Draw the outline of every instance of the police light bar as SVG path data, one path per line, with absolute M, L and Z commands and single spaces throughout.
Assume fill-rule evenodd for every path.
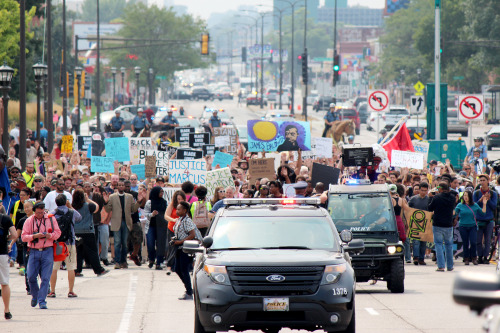
M 256 198 L 242 198 L 240 199 L 224 199 L 223 203 L 227 206 L 257 205 L 320 205 L 320 198 L 262 198 L 264 199 Z
M 364 179 L 348 179 L 345 183 L 345 185 L 369 185 L 371 184 L 370 180 Z

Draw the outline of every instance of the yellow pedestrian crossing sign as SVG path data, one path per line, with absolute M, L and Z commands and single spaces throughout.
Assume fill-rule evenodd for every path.
M 423 95 L 423 91 L 425 87 L 422 82 L 418 81 L 414 86 L 415 92 L 416 90 L 416 95 Z

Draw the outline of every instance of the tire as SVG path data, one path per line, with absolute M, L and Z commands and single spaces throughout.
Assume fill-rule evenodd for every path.
M 195 305 L 195 318 L 194 333 L 217 333 L 214 331 L 206 331 L 204 327 L 202 325 L 199 319 L 198 315 L 198 311 Z
M 393 260 L 391 264 L 391 268 L 390 277 L 389 281 L 387 281 L 387 286 L 391 293 L 404 293 L 404 280 L 405 276 L 404 265 L 402 258 L 397 260 Z
M 358 135 L 360 135 L 360 128 L 356 128 L 355 130 L 355 134 Z

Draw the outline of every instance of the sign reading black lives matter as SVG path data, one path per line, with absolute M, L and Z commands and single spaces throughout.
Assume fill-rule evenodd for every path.
M 189 143 L 189 134 L 195 132 L 195 128 L 191 127 L 179 127 L 175 128 L 175 138 L 176 142 L 183 143 Z
M 156 175 L 161 176 L 168 175 L 169 161 L 169 153 L 164 151 L 150 150 L 139 150 L 139 164 L 145 164 L 146 156 L 155 156 L 156 158 Z
M 202 146 L 203 156 L 211 156 L 215 155 L 215 151 L 219 150 L 214 146 L 216 145 L 212 144 L 207 144 Z
M 90 145 L 92 141 L 92 137 L 90 136 L 78 136 L 77 139 L 78 150 L 81 151 L 87 151 L 89 146 Z
M 179 148 L 177 151 L 176 159 L 179 160 L 184 160 L 199 159 L 203 158 L 203 152 L 200 150 L 187 149 Z
M 189 133 L 189 146 L 192 148 L 202 148 L 204 144 L 205 145 L 210 143 L 210 133 L 206 132 L 204 133 Z

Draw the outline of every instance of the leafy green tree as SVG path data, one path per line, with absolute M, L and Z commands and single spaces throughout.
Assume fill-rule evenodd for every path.
M 108 23 L 122 16 L 124 10 L 127 5 L 126 0 L 99 0 L 100 14 L 100 23 Z M 95 22 L 97 18 L 97 0 L 85 0 L 82 5 L 82 12 L 79 18 L 84 21 Z

